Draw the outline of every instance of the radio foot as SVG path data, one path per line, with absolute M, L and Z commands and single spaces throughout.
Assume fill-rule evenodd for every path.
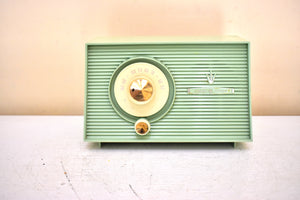
M 238 148 L 237 147 L 238 142 L 237 144 L 237 142 L 233 142 L 232 144 L 234 149 Z

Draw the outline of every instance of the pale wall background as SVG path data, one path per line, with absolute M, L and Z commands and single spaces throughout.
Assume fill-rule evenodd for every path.
M 251 41 L 252 85 L 252 103 L 254 115 L 300 115 L 300 0 L 283 0 L 272 1 L 252 0 L 247 1 L 221 0 L 214 0 L 200 1 L 192 0 L 182 1 L 176 0 L 170 1 L 160 0 L 94 1 L 76 0 L 66 1 L 62 0 L 40 1 L 24 0 L 20 1 L 10 0 L 0 0 L 0 114 L 46 114 L 73 115 L 83 114 L 84 94 L 84 42 L 99 36 L 112 36 L 159 35 L 163 36 L 234 35 L 239 35 Z

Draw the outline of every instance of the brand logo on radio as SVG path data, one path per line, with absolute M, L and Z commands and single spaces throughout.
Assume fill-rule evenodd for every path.
M 210 74 L 207 74 L 206 76 L 209 84 L 213 84 L 216 76 L 216 73 L 212 74 L 212 70 L 210 70 Z

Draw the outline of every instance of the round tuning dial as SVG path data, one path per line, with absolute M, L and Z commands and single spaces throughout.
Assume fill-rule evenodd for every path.
M 169 84 L 167 78 L 163 72 L 159 68 L 152 64 L 143 62 L 137 62 L 126 66 L 123 70 L 119 72 L 118 76 L 116 78 L 114 86 L 114 94 L 119 105 L 125 112 L 136 117 L 147 117 L 152 115 L 158 112 L 163 108 L 167 101 L 169 96 Z
M 146 57 L 135 57 L 127 60 L 120 64 L 120 65 L 113 73 L 110 81 L 109 90 L 109 96 L 111 104 L 117 113 L 126 120 L 135 123 L 140 118 L 146 118 L 151 123 L 160 119 L 168 112 L 174 103 L 175 95 L 175 83 L 171 74 L 168 70 L 167 67 L 155 59 Z M 137 126 L 136 132 L 143 135 L 143 133 L 148 131 L 145 124 L 141 123 L 139 129 Z

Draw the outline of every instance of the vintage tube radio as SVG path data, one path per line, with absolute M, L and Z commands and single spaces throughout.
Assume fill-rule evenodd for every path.
M 121 38 L 97 39 L 86 44 L 86 72 L 84 137 L 85 141 L 104 143 L 120 142 L 124 143 L 141 142 L 145 143 L 156 142 L 174 142 L 178 143 L 191 142 L 228 142 L 232 143 L 252 141 L 251 122 L 250 81 L 250 71 L 249 42 L 237 37 L 199 38 L 157 38 L 153 37 L 143 38 Z

